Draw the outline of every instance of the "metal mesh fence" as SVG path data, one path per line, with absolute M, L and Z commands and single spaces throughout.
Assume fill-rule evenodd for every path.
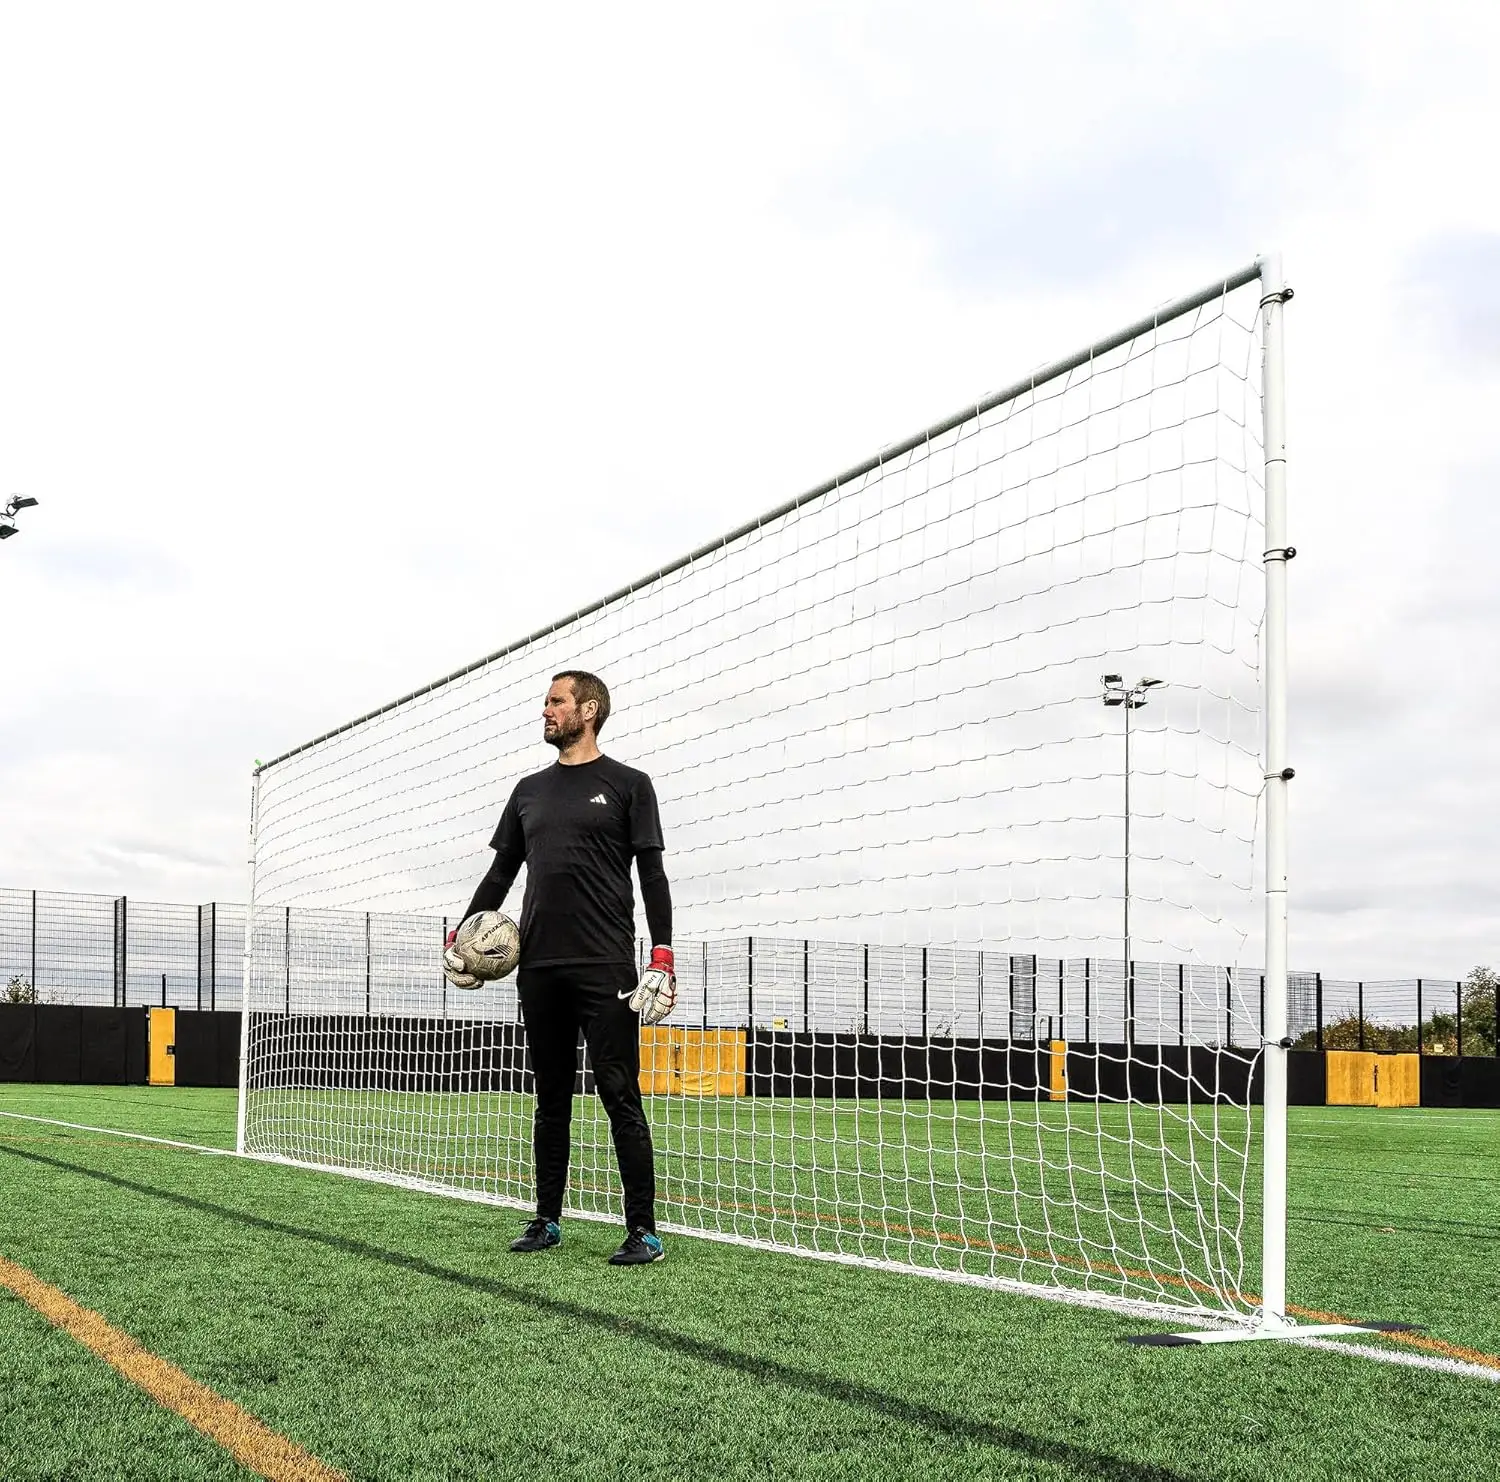
M 1206 966 L 1090 957 L 1061 959 L 997 950 L 882 945 L 757 936 L 681 942 L 677 952 L 680 1022 L 708 1027 L 742 1025 L 795 1031 L 937 1038 L 1254 1046 L 1260 1042 L 1264 1008 L 1264 980 L 1257 971 Z M 242 905 L 164 903 L 86 894 L 0 888 L 0 995 L 18 1001 L 108 1005 L 158 1004 L 187 1009 L 238 1009 L 241 998 L 245 912 Z M 439 947 L 452 920 L 417 915 L 275 908 L 261 913 L 262 940 L 283 963 L 286 1011 L 362 1013 L 371 1002 L 401 1002 L 415 1015 L 515 1020 L 518 1012 L 513 980 L 472 996 L 450 988 L 439 969 Z M 1298 1048 L 1419 1050 L 1432 1054 L 1494 1054 L 1496 1044 L 1494 997 L 1465 996 L 1463 983 L 1431 978 L 1357 981 L 1289 974 L 1289 1032 Z
M 99 1005 L 163 1004 L 180 1008 L 238 1008 L 241 994 L 244 906 L 214 902 L 199 906 L 74 893 L 0 889 L 0 995 L 19 1001 Z

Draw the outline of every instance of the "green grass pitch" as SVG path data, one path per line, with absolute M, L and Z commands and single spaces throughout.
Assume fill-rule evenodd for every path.
M 352 1478 L 1195 1478 L 1494 1478 L 1500 1447 L 1500 1385 L 1272 1343 L 1146 1350 L 1121 1343 L 1141 1321 L 983 1289 L 674 1236 L 665 1264 L 623 1272 L 603 1262 L 619 1231 L 607 1224 L 572 1220 L 560 1250 L 522 1259 L 503 1249 L 520 1222 L 514 1212 L 284 1167 L 247 1163 L 0 1116 L 0 1255 L 24 1266 Z M 1289 1296 L 1305 1308 L 1423 1323 L 1434 1340 L 1489 1355 L 1500 1351 L 1500 1113 L 1292 1109 Z M 245 1476 L 227 1456 L 8 1293 L 0 1290 L 0 1474 L 7 1478 L 211 1478 Z M 219 1146 L 232 1144 L 235 1099 L 230 1092 L 0 1086 L 0 1109 Z

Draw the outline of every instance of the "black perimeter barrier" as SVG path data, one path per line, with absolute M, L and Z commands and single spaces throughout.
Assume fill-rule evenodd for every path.
M 177 1010 L 175 1017 L 175 1085 L 194 1087 L 234 1087 L 238 1085 L 239 1067 L 240 1013 L 233 1011 L 202 1012 Z
M 263 1088 L 333 1090 L 398 1090 L 429 1094 L 532 1091 L 532 1079 L 520 1024 L 512 1022 L 346 1015 L 256 1016 L 251 1032 L 273 1034 L 279 1043 L 275 1062 L 261 1079 Z M 1051 1100 L 1054 1052 L 1045 1043 L 816 1034 L 760 1029 L 745 1032 L 745 1095 L 766 1097 L 961 1100 Z M 1247 1049 L 1113 1044 L 1068 1047 L 1065 1074 L 1073 1097 L 1165 1103 L 1210 1102 L 1237 1104 L 1260 1096 L 1261 1076 L 1257 1056 Z M 592 1090 L 580 1045 L 578 1090 Z
M 759 1028 L 745 1031 L 745 1093 L 751 1096 L 933 1100 L 1051 1100 L 1058 1058 L 1045 1042 L 825 1034 Z M 418 1093 L 531 1092 L 532 1082 L 521 1026 L 516 1022 L 356 1015 L 256 1015 L 251 1033 L 275 1036 L 278 1057 L 262 1083 L 267 1088 L 401 1090 Z M 0 1082 L 135 1085 L 147 1083 L 147 1008 L 0 1004 Z M 1063 1056 L 1068 1100 L 1132 1101 L 1145 1104 L 1260 1104 L 1264 1062 L 1251 1048 L 1070 1042 Z M 180 1087 L 235 1087 L 238 1082 L 240 1013 L 180 1010 L 175 1013 L 175 1078 Z M 1500 1108 L 1500 1059 L 1429 1055 L 1421 1058 L 1421 1105 L 1434 1107 Z M 1327 1061 L 1322 1051 L 1291 1051 L 1287 1097 L 1292 1105 L 1324 1105 Z M 580 1047 L 578 1090 L 593 1090 Z
M 747 1094 L 763 1096 L 954 1100 L 1051 1100 L 1053 1051 L 1047 1043 L 822 1035 L 753 1030 L 747 1037 Z M 1070 1045 L 1064 1055 L 1069 1099 L 1137 1100 L 1161 1105 L 1194 1102 L 1244 1103 L 1248 1092 L 1258 1102 L 1263 1081 L 1254 1052 L 1247 1049 L 1118 1044 Z
M 71 1005 L 0 1005 L 0 1082 L 113 1085 L 144 1084 L 147 1078 L 147 1022 L 145 1010 Z

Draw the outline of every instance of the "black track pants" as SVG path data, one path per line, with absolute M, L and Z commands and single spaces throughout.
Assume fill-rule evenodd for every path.
M 624 1194 L 625 1226 L 653 1230 L 655 1189 L 653 1147 L 639 1086 L 639 1018 L 617 994 L 635 988 L 638 974 L 630 964 L 592 964 L 577 966 L 522 968 L 517 982 L 535 1084 L 534 1150 L 537 1185 L 537 1216 L 550 1220 L 560 1220 L 567 1175 L 579 1031 L 583 1033 L 597 1092 L 609 1118 Z

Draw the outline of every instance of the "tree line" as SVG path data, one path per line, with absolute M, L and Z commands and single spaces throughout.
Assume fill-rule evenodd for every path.
M 1462 985 L 1458 1012 L 1437 1010 L 1417 1024 L 1387 1025 L 1353 1013 L 1323 1023 L 1320 1042 L 1324 1050 L 1421 1051 L 1431 1054 L 1458 1054 L 1460 1035 L 1465 1055 L 1495 1055 L 1497 1039 L 1497 989 L 1500 985 L 1500 973 L 1486 966 L 1473 967 Z M 1315 1049 L 1319 1043 L 1316 1029 L 1304 1032 L 1292 1046 L 1298 1049 Z

